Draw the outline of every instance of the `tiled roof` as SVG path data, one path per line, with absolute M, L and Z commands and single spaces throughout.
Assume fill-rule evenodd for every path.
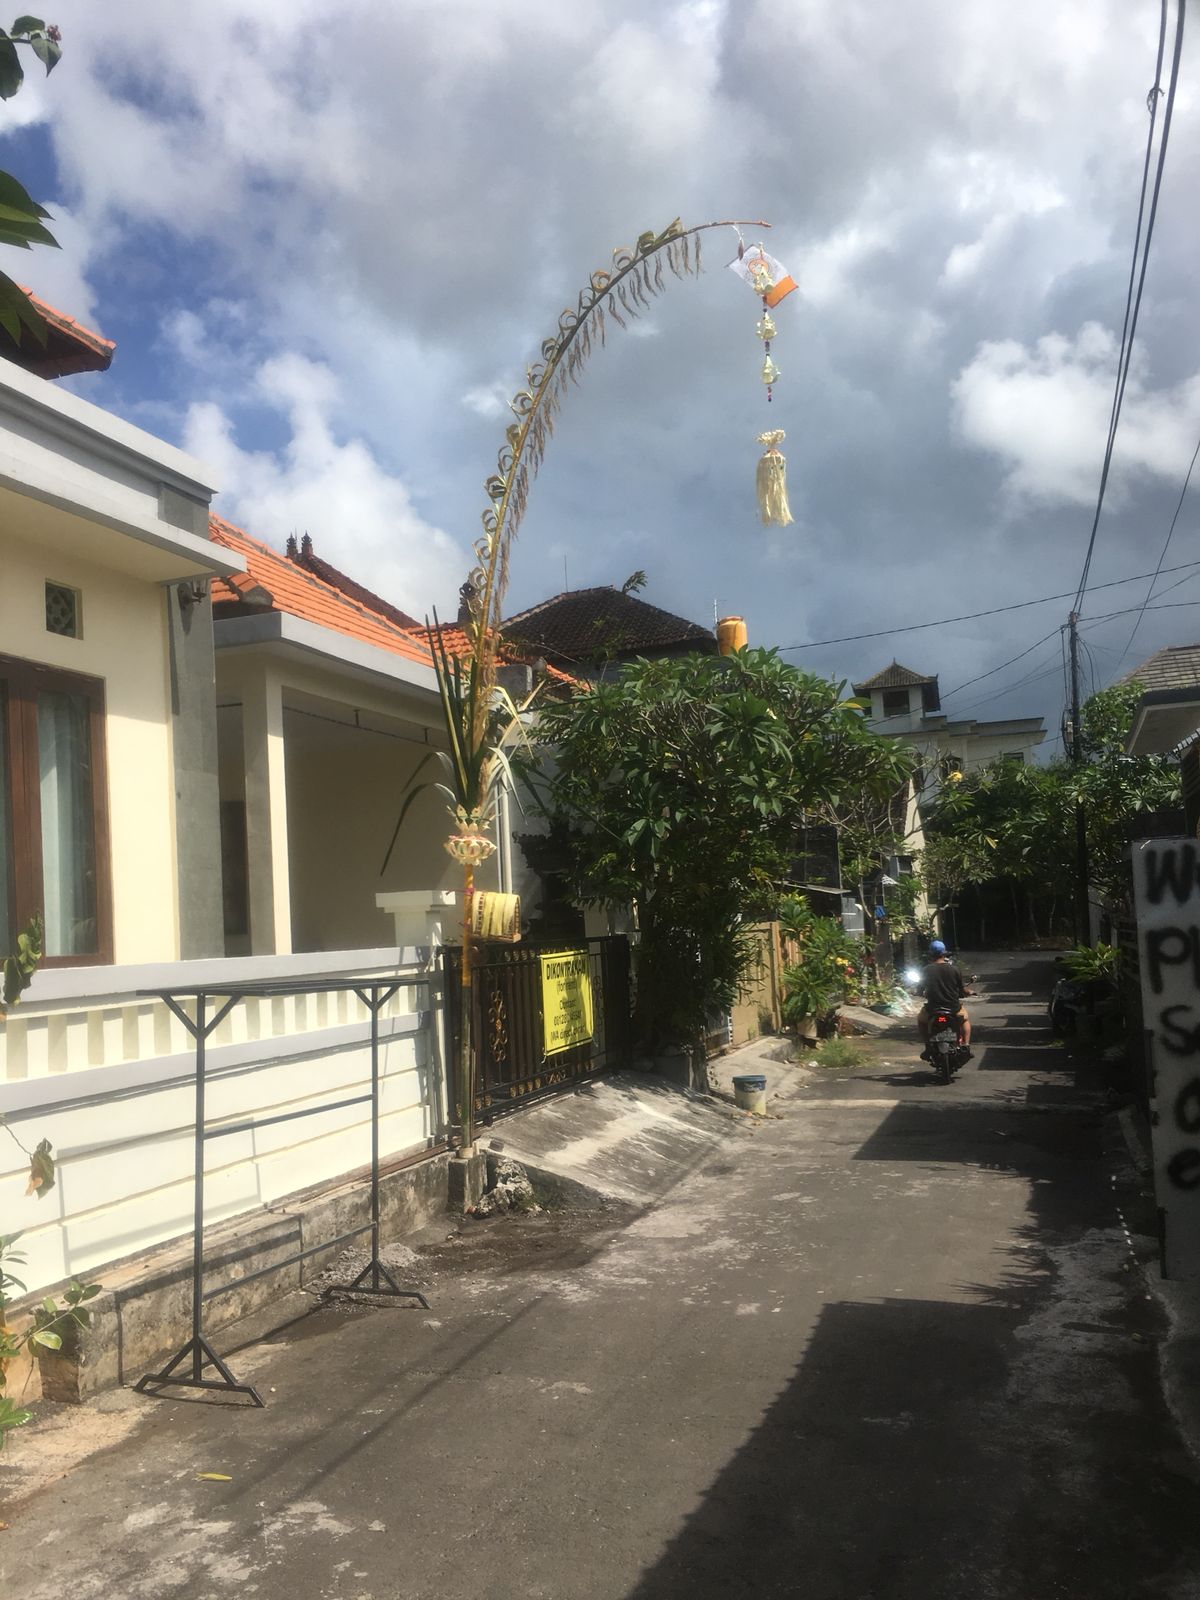
M 714 633 L 609 585 L 561 593 L 504 621 L 504 634 L 523 646 L 568 661 L 588 662 L 599 657 L 620 656 L 684 645 L 715 654 L 717 647 Z
M 855 693 L 873 690 L 906 687 L 913 687 L 936 682 L 936 677 L 917 673 L 894 660 L 891 664 L 867 680 L 854 684 Z
M 1120 680 L 1124 682 L 1139 681 L 1147 692 L 1166 689 L 1200 687 L 1200 644 L 1164 647 Z
M 23 284 L 22 289 L 47 324 L 47 340 L 44 346 L 27 332 L 19 345 L 14 344 L 6 332 L 0 329 L 0 355 L 27 370 L 49 379 L 86 372 L 107 370 L 113 358 L 115 344 L 44 301 Z
M 341 580 L 335 586 L 298 558 L 282 554 L 216 515 L 209 518 L 212 539 L 244 556 L 247 571 L 212 580 L 212 600 L 220 615 L 247 608 L 284 612 L 427 665 L 433 665 L 424 627 L 408 618 L 402 625 L 392 619 L 406 614 L 314 556 L 313 560 Z M 440 632 L 448 652 L 463 658 L 472 649 L 467 636 L 457 625 L 442 625 Z M 560 689 L 580 687 L 568 674 L 547 664 L 546 675 Z M 517 650 L 502 648 L 502 658 L 512 662 L 523 659 Z
M 471 652 L 472 644 L 462 627 L 456 624 L 441 624 L 437 630 L 449 654 L 464 658 Z M 573 689 L 586 687 L 581 681 L 542 659 L 539 666 L 553 685 Z M 501 643 L 499 658 L 502 663 L 530 665 L 535 664 L 530 652 L 506 640 Z M 424 639 L 424 628 L 419 631 Z
M 300 566 L 343 594 L 381 616 L 406 629 L 420 629 L 421 623 L 316 555 L 310 534 L 304 533 L 298 547 L 294 536 L 289 536 L 286 549 L 288 559 Z
M 431 667 L 430 649 L 419 632 L 401 627 L 348 596 L 262 542 L 214 514 L 210 519 L 210 538 L 245 557 L 247 571 L 212 580 L 212 598 L 215 607 L 246 607 L 284 612 Z

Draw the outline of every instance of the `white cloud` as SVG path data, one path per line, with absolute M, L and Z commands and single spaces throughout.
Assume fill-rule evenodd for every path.
M 1059 334 L 1046 335 L 1031 348 L 1013 340 L 984 342 L 951 386 L 956 426 L 966 442 L 995 454 L 1005 462 L 1007 488 L 1019 495 L 1044 501 L 1087 505 L 1095 500 L 1115 381 L 1118 347 L 1114 335 L 1097 323 L 1087 323 L 1073 341 Z M 1129 492 L 1139 477 L 1173 477 L 1185 468 L 1200 417 L 1200 374 L 1168 390 L 1149 390 L 1144 365 L 1135 360 L 1126 387 L 1109 488 L 1114 500 Z
M 805 300 L 814 306 L 827 307 L 853 294 L 853 278 L 859 268 L 874 257 L 889 250 L 894 242 L 891 230 L 883 221 L 858 221 L 838 229 L 808 247 L 799 262 L 798 283 Z
M 268 360 L 259 369 L 254 383 L 260 400 L 287 418 L 292 436 L 280 452 L 246 450 L 237 443 L 232 418 L 212 400 L 190 406 L 184 430 L 184 447 L 216 468 L 221 487 L 216 508 L 257 536 L 281 547 L 288 534 L 310 532 L 319 554 L 418 617 L 435 604 L 447 609 L 467 567 L 467 558 L 445 532 L 425 520 L 415 509 L 403 480 L 388 472 L 361 439 L 338 440 L 332 420 L 339 399 L 336 381 L 328 369 L 291 352 Z
M 97 331 L 104 332 L 104 318 L 97 306 L 97 297 L 88 277 L 95 240 L 87 223 L 62 204 L 51 204 L 46 207 L 52 214 L 46 225 L 59 244 L 59 249 L 37 247 L 26 253 L 6 253 L 5 270 L 18 281 L 31 288 L 46 301 Z
M 709 134 L 720 67 L 721 27 L 726 7 L 715 0 L 693 0 L 658 14 L 649 9 L 644 20 L 621 22 L 598 46 L 579 78 L 574 98 L 574 118 L 580 129 L 618 127 L 638 163 L 677 159 L 682 152 L 694 148 Z
M 502 416 L 510 410 L 510 402 L 515 391 L 514 385 L 506 384 L 503 380 L 497 380 L 489 384 L 473 387 L 463 394 L 461 404 L 478 416 L 491 420 Z
M 803 571 L 804 606 L 818 635 L 858 631 L 853 615 L 929 616 L 927 557 L 971 527 L 953 574 L 936 573 L 945 611 L 966 610 L 1001 519 L 978 519 L 1005 481 L 1004 546 L 1048 549 L 1093 493 L 1109 406 L 1112 355 L 1040 343 L 1050 330 L 1120 317 L 1155 41 L 1156 9 L 1119 0 L 1016 0 L 995 8 L 921 0 L 887 10 L 875 0 L 458 0 L 330 9 L 314 0 L 210 0 L 203 6 L 57 0 L 67 53 L 62 69 L 12 102 L 22 119 L 43 121 L 77 233 L 61 257 L 28 257 L 33 283 L 65 309 L 123 326 L 126 344 L 98 399 L 158 428 L 196 404 L 190 427 L 219 453 L 240 517 L 276 539 L 297 527 L 336 541 L 348 569 L 394 558 L 393 527 L 415 530 L 387 591 L 411 609 L 457 586 L 460 566 L 421 514 L 470 537 L 523 365 L 609 249 L 673 218 L 763 217 L 802 290 L 782 308 L 776 405 L 805 518 L 792 549 L 822 554 Z M 671 289 L 652 318 L 591 363 L 547 458 L 515 558 L 513 610 L 557 586 L 544 554 L 557 539 L 587 553 L 589 581 L 619 581 L 634 564 L 674 574 L 669 606 L 705 619 L 713 591 L 756 617 L 755 638 L 797 640 L 796 585 L 783 584 L 746 492 L 763 411 L 753 309 L 724 270 L 733 236 L 708 235 L 704 280 Z M 1119 573 L 1147 526 L 1181 432 L 1193 426 L 1186 352 L 1200 346 L 1200 313 L 1190 292 L 1195 225 L 1186 203 L 1200 170 L 1198 104 L 1180 93 L 1141 333 L 1159 391 L 1141 371 L 1128 399 L 1104 555 Z M 608 529 L 643 528 L 646 553 L 613 555 Z M 953 635 L 938 635 L 946 681 L 978 671 L 975 655 L 955 674 Z M 866 644 L 820 658 L 834 671 L 859 674 Z M 301 378 L 267 363 L 302 352 Z M 113 301 L 89 300 L 91 269 Z

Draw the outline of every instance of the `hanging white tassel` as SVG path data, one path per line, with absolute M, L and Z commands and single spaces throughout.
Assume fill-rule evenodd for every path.
M 786 436 L 784 430 L 774 430 L 758 435 L 758 442 L 766 448 L 758 461 L 756 479 L 757 500 L 762 524 L 785 526 L 794 522 L 787 499 L 786 474 L 786 461 L 778 446 Z

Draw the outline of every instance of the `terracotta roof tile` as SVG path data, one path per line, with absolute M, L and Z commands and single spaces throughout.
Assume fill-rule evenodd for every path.
M 114 341 L 108 340 L 42 299 L 26 286 L 21 288 L 48 325 L 47 343 L 43 346 L 29 334 L 16 346 L 5 332 L 0 331 L 0 354 L 27 370 L 49 379 L 86 372 L 108 370 L 116 347 Z
M 281 553 L 216 515 L 210 516 L 210 533 L 213 540 L 245 557 L 247 571 L 213 579 L 211 591 L 214 607 L 278 610 L 430 666 L 432 658 L 424 627 L 409 619 L 406 626 L 392 620 L 407 615 L 324 562 L 313 559 L 339 579 L 335 586 L 302 560 Z M 471 642 L 461 627 L 444 623 L 439 630 L 448 652 L 461 658 L 470 652 Z M 576 689 L 584 686 L 568 674 L 547 663 L 546 676 L 559 688 Z M 512 663 L 526 659 L 520 651 L 505 646 L 501 648 L 502 659 Z
M 210 519 L 210 535 L 214 541 L 245 557 L 247 572 L 213 580 L 212 597 L 215 606 L 230 605 L 258 607 L 286 613 L 431 667 L 433 661 L 422 631 L 401 627 L 351 598 L 269 546 L 214 514 Z
M 448 652 L 461 658 L 467 656 L 472 648 L 471 641 L 461 626 L 454 624 L 441 624 L 438 630 Z M 586 683 L 542 659 L 541 665 L 548 679 L 553 683 L 564 688 L 579 689 L 587 687 Z M 510 664 L 533 665 L 533 658 L 528 651 L 504 640 L 500 648 L 500 661 Z M 424 628 L 420 628 L 420 636 L 424 638 Z
M 350 577 L 316 554 L 311 536 L 305 533 L 298 546 L 294 537 L 289 537 L 286 552 L 288 559 L 310 572 L 331 586 L 368 609 L 406 629 L 420 629 L 421 625 L 417 620 Z

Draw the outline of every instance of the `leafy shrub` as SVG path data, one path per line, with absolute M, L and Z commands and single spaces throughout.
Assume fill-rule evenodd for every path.
M 859 998 L 867 982 L 866 958 L 861 943 L 845 933 L 839 918 L 810 916 L 806 924 L 800 917 L 793 917 L 794 936 L 799 949 L 799 959 L 784 968 L 782 1014 L 789 1026 L 800 1026 L 806 1018 L 814 1018 L 819 1030 L 841 1001 Z
M 1115 947 L 1098 942 L 1094 947 L 1077 946 L 1064 954 L 1063 963 L 1071 977 L 1077 981 L 1086 982 L 1106 983 L 1115 987 L 1118 979 L 1119 952 Z

